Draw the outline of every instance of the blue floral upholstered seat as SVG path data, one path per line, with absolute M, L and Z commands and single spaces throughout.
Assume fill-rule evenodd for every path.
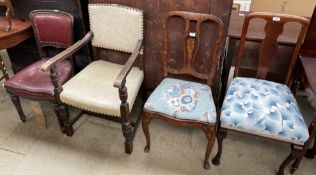
M 216 123 L 216 109 L 214 104 L 211 90 L 209 86 L 203 84 L 186 81 L 170 78 L 165 78 L 159 85 L 151 95 L 145 104 L 144 109 L 146 111 L 157 112 L 165 115 L 171 117 L 184 120 L 192 120 L 207 123 Z
M 263 136 L 301 145 L 308 139 L 309 135 L 307 127 L 301 114 L 296 101 L 289 88 L 285 85 L 269 81 L 251 78 L 244 78 L 238 77 L 233 79 L 227 91 L 225 99 L 223 103 L 221 115 L 221 127 Z

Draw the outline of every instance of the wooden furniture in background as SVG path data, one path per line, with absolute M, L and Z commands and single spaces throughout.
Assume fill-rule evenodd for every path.
M 5 6 L 7 10 L 6 11 L 6 17 L 8 24 L 6 30 L 8 32 L 12 31 L 11 30 L 12 24 L 12 18 L 14 14 L 14 10 L 12 5 L 11 0 L 0 0 L 0 6 Z
M 24 22 L 19 20 L 13 19 L 12 21 L 13 25 L 12 29 L 8 32 L 6 31 L 7 25 L 7 19 L 1 15 L 0 20 L 0 50 L 5 49 L 7 49 L 15 46 L 27 39 L 33 36 L 33 34 L 31 28 L 31 24 L 28 22 Z M 1 56 L 0 57 L 0 68 L 2 72 L 3 76 L 0 79 L 0 80 L 4 79 L 8 80 L 9 78 L 9 74 L 8 76 L 7 70 Z
M 43 100 L 52 102 L 60 125 L 63 131 L 63 124 L 61 121 L 55 96 L 54 88 L 49 77 L 49 73 L 45 73 L 40 70 L 40 66 L 45 62 L 48 57 L 52 56 L 56 50 L 66 48 L 72 44 L 73 40 L 73 18 L 70 14 L 57 11 L 43 10 L 41 11 L 33 11 L 30 16 L 32 23 L 35 37 L 37 41 L 40 55 L 43 59 L 32 64 L 18 72 L 4 83 L 6 90 L 10 95 L 11 99 L 19 114 L 21 121 L 25 123 L 26 118 L 23 112 L 19 97 L 24 97 L 31 100 L 39 101 L 43 101 Z M 55 70 L 60 77 L 60 83 L 63 84 L 73 75 L 71 64 L 68 60 L 63 62 L 60 62 Z M 40 120 L 44 120 L 40 107 L 37 103 L 31 102 L 36 116 L 37 122 L 42 122 L 41 126 L 44 127 L 44 123 Z
M 136 98 L 144 78 L 142 53 L 143 39 L 143 11 L 134 8 L 115 4 L 108 4 L 96 3 L 88 5 L 89 13 L 90 27 L 91 31 L 81 40 L 76 43 L 68 49 L 47 61 L 41 68 L 45 72 L 50 71 L 50 76 L 55 88 L 55 97 L 58 102 L 59 110 L 67 136 L 71 136 L 74 134 L 73 125 L 83 112 L 81 112 L 71 119 L 67 105 L 69 105 L 88 111 L 87 113 L 102 116 L 121 122 L 122 126 L 122 131 L 125 138 L 125 152 L 131 154 L 133 150 L 133 140 L 141 115 L 141 110 L 136 111 L 137 118 L 135 122 L 132 117 L 135 111 Z M 55 71 L 55 67 L 58 62 L 66 58 L 87 44 L 92 39 L 93 60 L 90 64 L 75 76 L 62 87 L 58 80 L 58 75 Z M 104 57 L 95 51 L 104 49 L 131 56 L 126 60 L 122 59 L 121 61 L 126 63 L 123 65 L 117 64 L 107 61 L 102 60 Z M 139 68 L 133 67 L 134 63 L 139 63 Z
M 306 91 L 310 91 L 307 94 L 313 108 L 316 110 L 316 77 L 315 79 L 316 71 L 316 55 L 313 56 L 315 57 L 309 57 L 312 55 L 306 56 L 308 55 L 301 55 L 300 58 L 302 65 L 302 72 L 304 77 L 303 84 L 304 88 L 309 89 Z M 312 148 L 308 150 L 305 151 L 307 151 L 305 155 L 308 158 L 314 158 L 316 154 L 316 112 L 315 110 L 314 117 L 314 118 L 310 125 L 310 129 L 311 136 L 314 140 L 314 144 Z M 308 149 L 308 146 L 305 148 Z M 309 143 L 312 143 L 312 139 L 311 142 Z
M 308 146 L 310 140 L 309 133 L 301 113 L 300 112 L 296 101 L 288 86 L 289 86 L 292 79 L 294 67 L 295 67 L 301 46 L 307 31 L 309 21 L 305 18 L 289 15 L 275 14 L 263 12 L 253 12 L 246 15 L 244 23 L 237 55 L 234 76 L 235 77 L 229 87 L 222 107 L 217 137 L 218 139 L 218 152 L 213 161 L 214 165 L 219 165 L 222 152 L 223 140 L 227 135 L 227 131 L 233 131 L 261 137 L 286 143 L 291 145 L 291 152 L 279 167 L 277 175 L 283 175 L 285 167 L 294 161 L 292 169 L 297 169 L 300 156 L 304 153 L 304 147 Z M 296 40 L 296 45 L 290 61 L 285 78 L 282 84 L 266 80 L 270 68 L 274 63 L 276 59 L 276 54 L 278 50 L 278 38 L 283 32 L 284 28 L 287 23 L 297 23 L 302 27 Z M 254 25 L 251 21 L 258 19 L 266 21 L 265 28 L 265 36 L 262 41 L 260 46 L 258 60 L 258 65 L 255 78 L 244 78 L 240 77 L 240 73 L 241 61 L 244 54 L 244 47 L 246 42 L 249 24 Z
M 240 10 L 241 4 L 237 3 L 233 3 L 232 10 L 236 10 L 239 11 Z
M 180 11 L 167 12 L 163 23 L 164 35 L 164 47 L 162 60 L 163 62 L 163 80 L 153 92 L 145 104 L 142 124 L 144 133 L 146 137 L 147 144 L 144 152 L 148 152 L 150 148 L 150 136 L 148 127 L 152 119 L 157 118 L 172 124 L 181 126 L 192 127 L 192 126 L 201 128 L 205 133 L 208 143 L 205 155 L 204 166 L 205 170 L 210 168 L 209 157 L 215 141 L 216 129 L 216 108 L 214 102 L 211 88 L 214 88 L 216 72 L 219 66 L 220 50 L 223 38 L 224 28 L 222 21 L 218 17 L 207 14 L 195 13 Z M 202 80 L 205 84 L 195 83 L 191 81 L 184 81 L 179 79 L 167 78 L 167 77 L 177 76 L 182 74 L 191 76 L 192 80 Z M 198 57 L 202 58 L 206 68 L 202 73 L 197 68 L 196 61 Z M 173 64 L 173 59 L 180 59 L 175 57 L 175 52 L 185 53 L 181 58 L 183 62 L 177 65 Z M 183 27 L 178 27 L 176 31 L 173 27 L 173 18 L 180 18 L 183 23 Z M 213 33 L 212 40 L 205 42 L 204 38 L 210 37 L 207 31 L 200 30 L 207 26 Z M 174 45 L 176 39 L 181 41 L 182 45 Z M 208 46 L 208 50 L 201 45 Z
M 259 11 L 268 12 L 279 13 L 295 15 L 307 17 L 311 17 L 315 6 L 316 5 L 316 1 L 314 0 L 252 0 L 251 9 L 250 11 Z
M 308 93 L 306 93 L 311 104 L 315 111 L 313 121 L 311 123 L 310 127 L 311 137 L 314 137 L 314 144 L 312 148 L 308 150 L 307 151 L 305 155 L 308 158 L 314 158 L 316 154 L 316 131 L 313 132 L 312 129 L 316 124 L 316 77 L 315 79 L 316 71 L 316 9 L 315 7 L 314 12 L 312 18 L 311 17 L 309 28 L 300 52 L 300 63 L 302 63 L 297 65 L 298 70 L 297 75 L 298 75 L 298 79 L 300 83 L 306 91 Z
M 271 68 L 269 69 L 268 78 L 270 80 L 281 82 L 284 80 L 287 73 L 283 67 L 288 67 L 293 52 L 295 47 L 296 39 L 300 31 L 300 26 L 294 23 L 290 23 L 285 26 L 283 34 L 278 38 L 278 51 L 276 54 L 277 58 Z M 230 69 L 234 63 L 237 55 L 238 47 L 241 36 L 244 19 L 247 14 L 246 12 L 232 11 L 229 28 L 227 41 L 226 52 L 225 50 L 226 56 L 224 60 L 222 75 L 222 83 L 220 99 L 220 105 L 221 105 L 225 96 L 226 88 L 229 75 Z M 259 56 L 258 54 L 258 50 L 260 46 L 260 43 L 264 37 L 264 28 L 265 22 L 262 20 L 256 20 L 256 19 L 251 22 L 252 25 L 249 28 L 247 35 L 243 60 L 241 64 L 240 70 L 242 75 L 254 76 L 256 72 L 258 61 L 257 59 L 252 59 Z

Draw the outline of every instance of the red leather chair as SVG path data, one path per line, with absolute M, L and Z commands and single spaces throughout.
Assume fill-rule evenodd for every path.
M 54 110 L 57 116 L 60 125 L 63 131 L 63 127 L 58 110 L 58 104 L 54 96 L 54 87 L 50 78 L 49 72 L 44 72 L 40 70 L 41 65 L 46 62 L 47 59 L 55 54 L 54 53 L 69 47 L 73 42 L 73 17 L 69 14 L 64 12 L 49 10 L 38 10 L 31 12 L 30 16 L 39 52 L 42 59 L 26 67 L 4 83 L 6 90 L 10 95 L 11 99 L 17 110 L 22 121 L 25 122 L 26 118 L 23 112 L 19 98 L 19 96 L 29 99 L 39 101 L 43 100 L 52 102 L 54 105 Z M 66 60 L 58 63 L 55 70 L 59 76 L 59 81 L 62 85 L 73 76 L 72 65 L 72 60 Z

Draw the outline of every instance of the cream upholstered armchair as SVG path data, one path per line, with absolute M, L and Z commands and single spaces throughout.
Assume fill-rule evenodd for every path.
M 132 144 L 135 130 L 138 122 L 135 123 L 131 122 L 130 113 L 142 83 L 144 76 L 142 69 L 132 66 L 140 54 L 141 56 L 143 33 L 143 12 L 140 10 L 124 6 L 112 4 L 89 4 L 88 8 L 89 12 L 90 27 L 91 31 L 81 40 L 77 42 L 68 49 L 49 60 L 41 67 L 42 71 L 51 71 L 51 80 L 54 85 L 59 107 L 59 111 L 62 118 L 66 134 L 71 137 L 74 132 L 72 125 L 81 115 L 84 111 L 90 114 L 101 114 L 105 117 L 121 121 L 123 134 L 125 138 L 125 152 L 131 154 L 133 149 Z M 104 49 L 132 53 L 124 65 L 117 64 L 107 61 L 101 60 L 104 58 L 94 58 L 92 62 L 85 68 L 61 87 L 58 81 L 58 76 L 55 72 L 55 67 L 56 63 L 66 58 L 88 43 L 91 39 L 93 54 L 95 57 L 97 49 Z M 74 106 L 83 110 L 71 119 L 69 113 L 67 105 Z

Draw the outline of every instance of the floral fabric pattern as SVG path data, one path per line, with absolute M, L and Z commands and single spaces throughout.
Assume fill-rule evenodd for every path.
M 143 110 L 156 112 L 170 116 L 175 118 L 187 120 L 193 120 L 208 123 L 215 123 L 216 119 L 216 112 L 211 90 L 209 86 L 203 84 L 186 81 L 170 78 L 165 78 L 150 96 L 146 103 Z
M 250 78 L 244 78 L 238 77 L 233 79 L 227 91 L 225 99 L 223 103 L 221 114 L 221 123 L 222 127 L 231 129 L 240 130 L 250 133 L 269 137 L 298 144 L 302 144 L 308 139 L 309 135 L 308 130 L 294 97 L 289 88 L 285 85 L 269 81 Z

